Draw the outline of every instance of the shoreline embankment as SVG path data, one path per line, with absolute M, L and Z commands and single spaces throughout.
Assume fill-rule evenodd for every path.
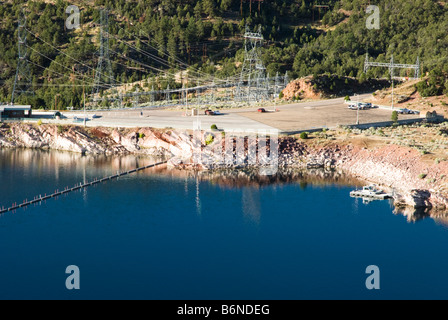
M 250 150 L 266 155 L 271 154 L 269 137 L 260 146 L 259 141 L 244 140 L 243 151 L 232 145 L 232 161 L 218 161 L 217 157 L 216 146 L 222 146 L 226 143 L 225 134 L 217 133 L 213 142 L 208 145 L 190 133 L 171 130 L 159 130 L 148 128 L 120 129 L 112 128 L 86 128 L 73 126 L 41 125 L 16 123 L 0 125 L 0 148 L 24 148 L 65 151 L 95 155 L 118 155 L 133 154 L 167 158 L 169 166 L 182 169 L 209 170 L 228 168 L 242 169 L 251 165 L 250 158 Z M 310 144 L 297 138 L 288 136 L 279 136 L 278 141 L 278 158 L 274 164 L 280 168 L 316 168 L 339 169 L 358 179 L 376 184 L 380 187 L 394 191 L 396 207 L 431 208 L 443 210 L 448 209 L 448 191 L 446 180 L 448 173 L 448 162 L 430 163 L 422 161 L 420 153 L 412 148 L 391 144 L 373 148 L 368 148 L 336 141 L 320 145 Z M 201 156 L 196 159 L 198 147 L 201 151 Z M 258 145 L 251 147 L 251 142 Z

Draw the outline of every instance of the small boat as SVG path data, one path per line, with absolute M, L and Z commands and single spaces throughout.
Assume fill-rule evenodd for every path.
M 351 197 L 370 199 L 373 200 L 383 200 L 387 199 L 392 198 L 392 195 L 384 192 L 384 191 L 377 189 L 377 185 L 367 185 L 369 186 L 364 186 L 362 190 L 355 190 L 349 193 Z

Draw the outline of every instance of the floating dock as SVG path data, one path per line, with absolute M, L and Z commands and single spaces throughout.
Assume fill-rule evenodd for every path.
M 138 168 L 120 173 L 100 179 L 96 179 L 90 182 L 76 184 L 74 187 L 66 187 L 63 191 L 55 190 L 54 194 L 46 195 L 42 196 L 42 195 L 37 196 L 32 200 L 25 199 L 21 204 L 14 203 L 8 208 L 0 207 L 0 214 L 14 211 L 18 209 L 30 206 L 30 205 L 40 203 L 47 200 L 72 192 L 86 188 L 92 186 L 124 176 L 128 175 L 144 170 L 162 165 L 167 163 L 167 160 L 143 167 Z
M 355 190 L 351 192 L 350 191 L 350 196 L 353 197 L 357 198 L 361 198 L 364 200 L 370 201 L 375 200 L 383 200 L 391 198 L 393 198 L 393 195 L 385 193 L 384 191 L 378 189 L 376 185 L 367 185 L 369 186 L 364 186 L 362 190 Z
M 384 200 L 392 198 L 392 196 L 393 195 L 384 193 L 380 194 L 370 194 L 366 193 L 361 190 L 362 191 L 354 191 L 350 192 L 350 196 L 352 197 L 359 198 L 363 198 L 375 200 Z

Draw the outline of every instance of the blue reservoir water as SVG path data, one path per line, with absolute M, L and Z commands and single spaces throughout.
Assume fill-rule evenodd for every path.
M 389 201 L 373 202 L 367 205 L 348 196 L 354 186 L 337 183 L 305 183 L 301 180 L 262 185 L 248 184 L 237 186 L 200 179 L 192 174 L 149 170 L 4 215 L 0 217 L 0 299 L 448 299 L 448 230 L 441 219 L 426 218 L 415 222 L 408 222 L 406 217 L 395 214 Z M 137 166 L 149 164 L 152 160 L 132 157 L 95 159 L 67 153 L 0 150 L 0 206 L 5 206 L 87 180 Z M 68 265 L 77 265 L 80 270 L 80 290 L 68 290 L 65 285 L 68 276 L 65 272 Z M 371 264 L 380 268 L 380 290 L 366 289 L 366 268 Z

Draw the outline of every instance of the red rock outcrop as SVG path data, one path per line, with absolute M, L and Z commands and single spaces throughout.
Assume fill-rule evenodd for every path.
M 289 83 L 283 91 L 283 99 L 288 100 L 293 100 L 294 98 L 307 99 L 320 99 L 322 96 L 322 94 L 316 91 L 313 86 L 312 81 L 312 77 L 303 78 L 297 79 Z

